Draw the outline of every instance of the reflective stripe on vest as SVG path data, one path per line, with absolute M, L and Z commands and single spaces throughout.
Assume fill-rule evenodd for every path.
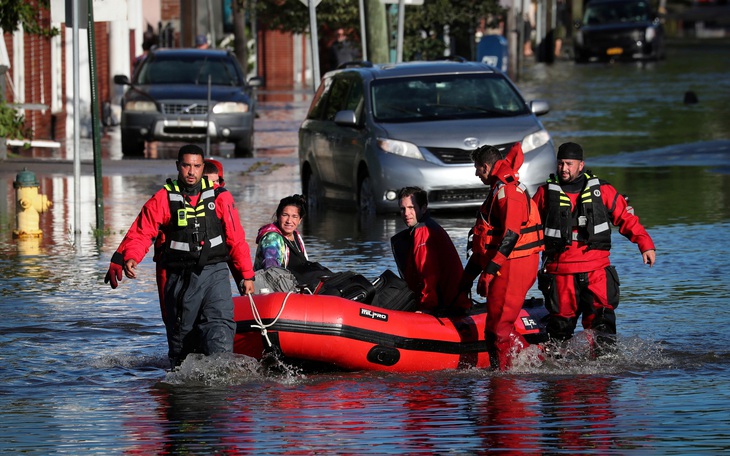
M 587 244 L 591 248 L 606 250 L 610 249 L 610 235 L 611 229 L 606 208 L 601 197 L 600 180 L 596 176 L 585 173 L 586 183 L 580 194 L 575 208 L 571 208 L 570 200 L 563 190 L 556 177 L 552 175 L 547 182 L 547 193 L 548 211 L 544 221 L 545 229 L 544 228 L 546 248 L 552 253 L 561 252 L 574 241 L 579 241 Z
M 201 267 L 205 265 L 229 260 L 228 250 L 223 233 L 221 221 L 216 214 L 216 199 L 219 191 L 225 191 L 225 189 L 216 190 L 207 180 L 203 178 L 197 204 L 193 208 L 181 192 L 178 182 L 169 180 L 164 187 L 167 191 L 171 215 L 171 223 L 164 228 L 166 241 L 161 257 L 162 264 L 166 267 L 179 268 L 194 266 Z
M 526 187 L 521 182 L 517 185 L 523 192 L 528 201 L 528 220 L 522 222 L 518 240 L 508 257 L 509 258 L 515 258 L 527 256 L 544 250 L 543 232 L 543 228 L 540 222 L 539 213 L 535 202 L 530 198 Z M 484 213 L 480 210 L 478 214 L 477 222 L 470 232 L 473 237 L 471 243 L 472 249 L 475 254 L 484 255 L 491 250 L 497 250 L 500 244 L 495 237 L 495 227 L 488 222 Z M 504 184 L 500 182 L 494 189 L 491 195 L 492 203 L 499 190 Z
M 206 178 L 201 183 L 202 190 L 197 205 L 193 207 L 189 205 L 181 193 L 177 181 L 173 181 L 171 184 L 166 184 L 165 187 L 168 191 L 168 195 L 170 203 L 180 203 L 184 205 L 184 208 L 178 210 L 176 220 L 177 226 L 182 227 L 188 226 L 188 222 L 194 225 L 200 226 L 195 218 L 206 218 L 206 199 L 215 199 L 214 188 L 206 188 L 209 184 Z M 199 242 L 203 241 L 202 236 L 200 240 L 194 239 L 194 245 L 184 242 L 173 240 L 170 241 L 169 248 L 175 251 L 185 252 L 198 251 L 203 247 Z M 180 211 L 184 211 L 186 217 L 180 218 Z M 222 239 L 217 241 L 217 245 L 221 243 Z M 214 246 L 212 238 L 210 246 Z

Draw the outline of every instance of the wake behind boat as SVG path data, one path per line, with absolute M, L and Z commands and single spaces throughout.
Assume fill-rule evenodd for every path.
M 313 294 L 276 292 L 233 298 L 237 328 L 234 344 L 234 352 L 261 359 L 267 350 L 275 350 L 287 360 L 304 361 L 323 364 L 349 371 L 366 370 L 410 372 L 489 367 L 490 363 L 484 333 L 486 314 L 483 308 L 461 317 L 439 317 L 427 314 L 386 309 L 335 296 Z M 531 345 L 548 339 L 541 321 L 545 313 L 541 299 L 528 299 L 514 327 Z

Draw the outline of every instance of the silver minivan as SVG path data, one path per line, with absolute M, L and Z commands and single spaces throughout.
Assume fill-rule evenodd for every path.
M 404 186 L 418 186 L 427 191 L 431 210 L 479 207 L 489 191 L 475 175 L 469 152 L 483 145 L 492 145 L 504 152 L 515 142 L 521 142 L 526 159 L 519 172 L 521 180 L 532 193 L 555 170 L 556 160 L 552 139 L 537 117 L 550 111 L 546 101 L 526 102 L 506 75 L 487 64 L 465 61 L 435 61 L 374 65 L 367 62 L 325 74 L 299 131 L 299 155 L 302 189 L 313 207 L 326 203 L 347 207 L 358 207 L 361 212 L 398 212 L 397 190 Z

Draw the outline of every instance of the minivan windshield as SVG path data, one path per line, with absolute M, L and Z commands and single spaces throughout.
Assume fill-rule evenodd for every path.
M 529 113 L 526 103 L 503 75 L 494 74 L 461 74 L 435 75 L 377 80 L 371 84 L 371 96 L 374 118 L 382 122 L 411 122 L 488 117 L 510 117 Z

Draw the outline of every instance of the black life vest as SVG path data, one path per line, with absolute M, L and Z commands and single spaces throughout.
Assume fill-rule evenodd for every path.
M 168 269 L 174 269 L 201 268 L 206 265 L 218 263 L 229 259 L 228 251 L 221 221 L 216 214 L 216 205 L 215 200 L 220 193 L 227 190 L 222 187 L 215 188 L 207 179 L 201 179 L 201 193 L 197 204 L 194 208 L 180 189 L 178 182 L 168 179 L 164 188 L 167 190 L 171 216 L 171 221 L 163 230 L 165 234 L 165 242 L 160 260 L 162 266 Z
M 591 174 L 585 173 L 586 182 L 580 194 L 575 208 L 571 211 L 571 200 L 565 193 L 555 175 L 551 175 L 547 182 L 548 211 L 544 221 L 546 253 L 551 254 L 563 252 L 574 241 L 579 241 L 587 244 L 589 249 L 610 250 L 611 246 L 611 223 L 609 217 L 609 212 L 602 200 L 599 178 Z

